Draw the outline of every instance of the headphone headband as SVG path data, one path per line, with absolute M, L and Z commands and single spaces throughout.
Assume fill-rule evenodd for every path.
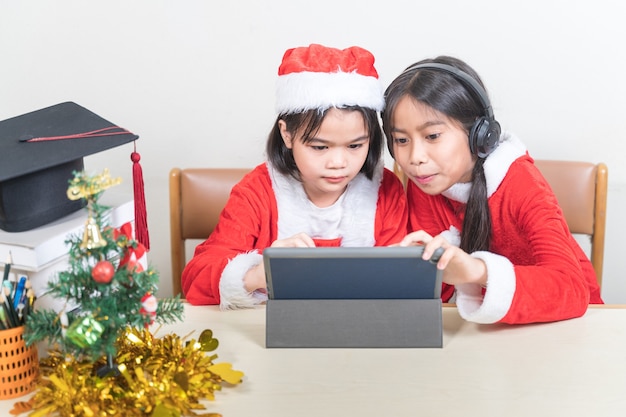
M 474 92 L 480 101 L 485 112 L 485 116 L 490 119 L 494 119 L 493 111 L 487 94 L 485 90 L 473 77 L 453 66 L 447 64 L 437 63 L 422 63 L 411 66 L 404 71 L 406 74 L 406 72 L 418 69 L 432 69 L 444 71 L 452 75 L 465 86 Z

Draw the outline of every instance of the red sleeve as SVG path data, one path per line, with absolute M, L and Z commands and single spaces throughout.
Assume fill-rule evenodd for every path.
M 407 233 L 408 216 L 406 195 L 401 182 L 395 174 L 389 170 L 385 168 L 379 191 L 375 223 L 375 232 L 376 246 L 386 246 L 397 243 L 405 237 Z
M 601 303 L 596 276 L 589 260 L 571 234 L 555 196 L 544 178 L 532 163 L 522 158 L 514 163 L 501 188 L 504 193 L 501 214 L 506 222 L 515 224 L 529 248 L 529 262 L 516 257 L 523 250 L 507 249 L 505 242 L 500 243 L 500 248 L 495 250 L 508 257 L 514 265 L 516 281 L 515 293 L 509 311 L 502 321 L 508 323 L 519 323 L 553 321 L 578 317 L 585 313 L 590 302 Z
M 271 245 L 277 234 L 276 203 L 266 165 L 259 166 L 234 187 L 228 201 L 221 214 L 218 225 L 208 239 L 197 247 L 193 257 L 186 266 L 182 275 L 182 287 L 187 301 L 195 305 L 220 304 L 219 284 L 222 273 L 227 263 L 237 255 L 257 249 L 261 254 L 263 249 Z
M 588 258 L 570 233 L 555 196 L 546 181 L 528 157 L 524 156 L 513 163 L 501 184 L 489 199 L 493 227 L 493 237 L 490 252 L 506 258 L 511 266 L 502 270 L 492 268 L 489 272 L 489 286 L 493 294 L 499 282 L 514 280 L 512 297 L 506 306 L 506 315 L 499 320 L 508 323 L 522 323 L 560 320 L 580 316 L 586 311 L 588 303 L 602 303 L 595 274 Z M 441 195 L 431 196 L 421 192 L 414 184 L 409 184 L 408 191 L 410 232 L 422 229 L 434 236 L 453 226 L 461 231 L 465 205 L 447 199 Z M 453 287 L 444 284 L 442 295 L 444 301 L 453 294 Z M 500 302 L 486 297 L 484 302 Z

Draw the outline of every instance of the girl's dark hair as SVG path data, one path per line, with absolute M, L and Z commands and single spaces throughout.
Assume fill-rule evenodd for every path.
M 463 61 L 449 56 L 441 56 L 436 58 L 424 60 L 411 65 L 391 83 L 385 92 L 385 109 L 381 114 L 384 132 L 387 138 L 387 145 L 390 152 L 393 157 L 392 120 L 392 115 L 398 103 L 403 97 L 407 96 L 432 108 L 459 122 L 468 135 L 472 126 L 477 119 L 486 114 L 481 102 L 466 86 L 452 74 L 437 69 L 421 68 L 410 70 L 414 65 L 429 63 L 438 63 L 450 65 L 470 75 L 483 87 L 482 81 L 476 72 Z M 472 173 L 472 182 L 461 233 L 461 248 L 468 253 L 489 249 L 492 235 L 492 226 L 488 200 L 486 181 L 483 166 L 484 158 L 477 158 Z
M 282 138 L 278 122 L 282 119 L 286 124 L 287 130 L 294 135 L 298 132 L 302 133 L 302 143 L 309 143 L 318 131 L 329 109 L 323 111 L 312 109 L 302 113 L 284 114 L 278 116 L 269 135 L 266 146 L 266 152 L 269 162 L 280 172 L 285 175 L 290 175 L 299 180 L 300 176 L 291 149 L 286 147 Z M 360 172 L 365 174 L 368 179 L 372 179 L 376 168 L 382 157 L 384 139 L 376 111 L 371 109 L 357 106 L 345 106 L 339 110 L 358 111 L 363 117 L 369 137 L 369 148 L 366 160 Z

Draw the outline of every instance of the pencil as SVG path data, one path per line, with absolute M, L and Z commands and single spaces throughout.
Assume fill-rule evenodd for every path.
M 11 292 L 10 283 L 6 281 L 3 283 L 2 302 L 7 311 L 6 310 L 7 316 L 7 320 L 11 327 L 15 327 L 19 326 L 19 322 L 17 314 L 13 306 L 12 300 L 10 294 Z
M 26 320 L 28 316 L 32 310 L 35 297 L 34 295 L 34 291 L 29 287 L 26 292 L 26 298 L 23 309 L 23 322 L 25 323 Z
M 0 330 L 5 330 L 10 328 L 10 327 L 6 319 L 5 311 L 5 307 L 4 304 L 0 306 Z
M 3 324 L 7 329 L 12 328 L 17 326 L 17 324 L 13 322 L 13 319 L 11 313 L 11 306 L 8 300 L 5 295 L 5 291 L 0 291 L 0 302 L 1 306 L 0 308 L 2 311 L 0 314 Z
M 5 264 L 4 268 L 3 283 L 8 279 L 11 267 L 12 261 L 12 255 L 10 250 L 9 253 L 7 257 L 7 261 Z

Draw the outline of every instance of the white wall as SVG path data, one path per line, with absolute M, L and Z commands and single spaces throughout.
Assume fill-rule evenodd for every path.
M 161 275 L 160 295 L 171 293 L 167 173 L 173 167 L 212 166 L 250 167 L 262 161 L 265 138 L 274 120 L 273 95 L 276 70 L 285 49 L 315 42 L 340 47 L 360 45 L 374 52 L 382 83 L 388 84 L 403 68 L 420 59 L 441 54 L 457 55 L 475 67 L 487 85 L 500 124 L 520 135 L 536 158 L 605 161 L 609 167 L 609 207 L 603 295 L 607 302 L 626 303 L 626 259 L 621 250 L 624 221 L 620 214 L 626 212 L 626 105 L 626 51 L 623 45 L 626 34 L 620 1 L 542 0 L 511 1 L 483 0 L 445 0 L 422 2 L 414 0 L 307 1 L 283 0 L 225 2 L 194 0 L 22 1 L 0 0 L 0 120 L 68 100 L 74 101 L 139 134 L 138 150 L 142 155 L 152 248 L 150 259 Z M 106 167 L 126 181 L 120 186 L 131 190 L 131 144 L 86 159 L 87 170 L 97 172 Z

